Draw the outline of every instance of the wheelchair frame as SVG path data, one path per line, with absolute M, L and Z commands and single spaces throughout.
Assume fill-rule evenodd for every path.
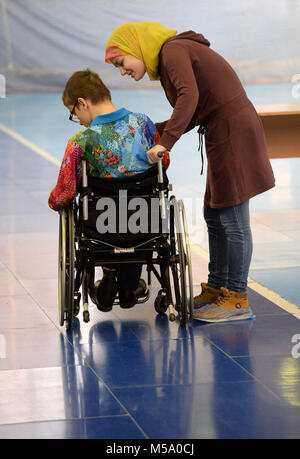
M 81 220 L 87 221 L 89 212 L 89 200 L 92 199 L 89 191 L 86 164 L 86 159 L 82 159 L 82 166 L 83 175 L 82 182 L 82 192 L 70 202 L 69 206 L 59 211 L 59 241 L 58 276 L 59 323 L 66 326 L 67 331 L 72 330 L 74 317 L 79 314 L 81 299 L 83 307 L 83 322 L 89 322 L 90 318 L 88 297 L 95 303 L 94 296 L 94 281 L 95 267 L 99 266 L 126 263 L 141 263 L 147 266 L 148 283 L 145 295 L 139 299 L 137 303 L 144 303 L 150 298 L 151 290 L 151 272 L 162 285 L 154 302 L 154 308 L 158 314 L 162 314 L 169 310 L 169 320 L 174 321 L 178 312 L 180 325 L 185 325 L 187 320 L 193 317 L 193 286 L 191 257 L 186 218 L 183 201 L 177 201 L 174 195 L 167 200 L 171 185 L 165 185 L 163 177 L 163 167 L 160 159 L 158 166 L 158 174 L 157 185 L 150 197 L 160 197 L 160 217 L 162 222 L 169 217 L 169 233 L 160 233 L 155 237 L 135 246 L 127 247 L 120 247 L 101 241 L 101 235 L 96 239 L 88 237 L 82 232 Z M 155 265 L 160 265 L 160 275 L 155 266 Z M 114 305 L 119 305 L 117 296 Z M 166 206 L 169 210 L 168 216 Z

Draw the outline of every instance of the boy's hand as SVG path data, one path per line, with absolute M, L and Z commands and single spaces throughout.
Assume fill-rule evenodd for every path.
M 152 164 L 157 163 L 163 156 L 163 154 L 166 150 L 166 148 L 159 144 L 157 144 L 147 152 L 147 155 L 149 163 Z

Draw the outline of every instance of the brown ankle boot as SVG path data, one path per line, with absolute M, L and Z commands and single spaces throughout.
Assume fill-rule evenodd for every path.
M 235 321 L 247 319 L 254 319 L 255 316 L 248 302 L 247 291 L 239 292 L 231 291 L 226 288 L 221 287 L 221 293 L 216 300 L 197 311 L 194 315 L 194 319 L 206 322 L 222 322 Z
M 221 293 L 218 299 L 211 303 L 215 305 L 216 306 L 220 306 L 224 308 L 244 309 L 249 307 L 248 300 L 247 292 L 239 292 L 231 291 L 225 288 L 221 287 Z
M 194 309 L 198 309 L 204 306 L 209 303 L 213 303 L 219 296 L 221 294 L 221 290 L 211 287 L 207 284 L 205 283 L 201 283 L 202 290 L 200 294 L 194 297 Z

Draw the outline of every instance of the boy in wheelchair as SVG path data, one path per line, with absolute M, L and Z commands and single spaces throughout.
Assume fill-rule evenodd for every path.
M 69 79 L 63 92 L 62 101 L 70 112 L 69 119 L 82 125 L 86 128 L 73 136 L 68 142 L 59 173 L 57 184 L 50 194 L 48 202 L 50 208 L 57 211 L 67 207 L 72 199 L 77 196 L 82 177 L 82 157 L 87 158 L 87 172 L 89 176 L 111 180 L 141 173 L 152 167 L 147 158 L 146 152 L 152 148 L 159 141 L 159 135 L 153 123 L 146 115 L 132 112 L 124 108 L 116 109 L 112 103 L 110 92 L 96 73 L 86 70 L 75 72 Z M 110 311 L 118 291 L 120 306 L 126 308 L 134 306 L 138 299 L 136 292 L 138 288 L 142 269 L 142 265 L 138 264 L 119 265 L 114 269 L 103 266 L 103 278 L 95 284 L 96 298 L 92 298 L 100 311 Z M 166 151 L 163 158 L 163 163 L 166 169 L 169 164 L 169 155 Z

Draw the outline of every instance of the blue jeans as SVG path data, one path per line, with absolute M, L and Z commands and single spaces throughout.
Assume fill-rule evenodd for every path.
M 237 205 L 224 208 L 212 208 L 204 203 L 204 217 L 207 224 L 209 241 L 209 247 L 210 261 L 208 266 L 209 270 L 208 285 L 215 288 L 225 287 L 233 291 L 239 292 L 247 290 L 247 281 L 253 248 L 250 224 L 249 201 Z

